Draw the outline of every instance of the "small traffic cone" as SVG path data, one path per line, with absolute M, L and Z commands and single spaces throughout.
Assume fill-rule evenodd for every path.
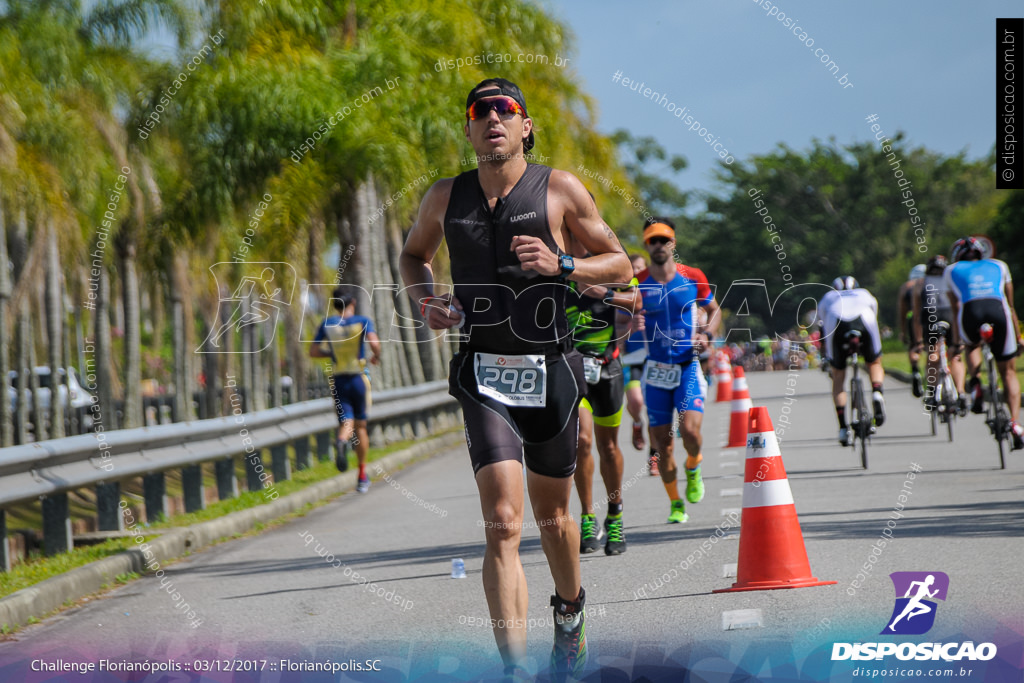
M 716 403 L 732 401 L 732 379 L 731 364 L 721 353 L 717 360 L 715 379 L 717 386 Z
M 715 593 L 807 587 L 833 584 L 837 581 L 821 581 L 812 575 L 807 554 L 777 439 L 767 410 L 764 406 L 750 410 L 749 433 L 746 444 L 746 465 L 736 582 L 730 588 L 714 590 Z
M 725 448 L 744 447 L 747 441 L 747 431 L 748 413 L 752 406 L 750 395 L 742 366 L 737 365 L 734 372 L 731 396 L 731 414 L 729 440 Z

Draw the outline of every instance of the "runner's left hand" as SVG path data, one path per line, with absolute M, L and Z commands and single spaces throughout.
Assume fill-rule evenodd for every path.
M 558 257 L 540 238 L 520 235 L 513 238 L 510 249 L 515 252 L 523 270 L 534 271 L 547 276 L 557 276 L 561 271 Z

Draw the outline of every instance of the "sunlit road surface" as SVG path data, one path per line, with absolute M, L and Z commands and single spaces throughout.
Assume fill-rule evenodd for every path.
M 948 599 L 939 605 L 934 629 L 914 641 L 987 640 L 994 631 L 1023 633 L 1020 559 L 1024 548 L 1024 455 L 1010 453 L 1006 471 L 999 471 L 996 447 L 979 415 L 957 420 L 955 443 L 930 435 L 929 421 L 905 384 L 886 381 L 888 420 L 870 443 L 870 468 L 862 471 L 857 452 L 840 447 L 827 377 L 812 369 L 799 374 L 751 373 L 748 378 L 754 405 L 766 406 L 778 427 L 788 378 L 795 390 L 781 448 L 814 576 L 837 585 L 787 590 L 713 594 L 712 590 L 731 586 L 739 545 L 733 530 L 714 536 L 742 501 L 744 450 L 723 448 L 729 428 L 729 404 L 708 402 L 704 426 L 706 499 L 688 507 L 689 523 L 668 526 L 669 503 L 660 479 L 646 475 L 646 455 L 630 446 L 628 415 L 619 438 L 625 458 L 625 525 L 628 550 L 623 556 L 587 555 L 582 561 L 592 665 L 625 666 L 624 662 L 661 662 L 664 657 L 731 672 L 741 660 L 754 672 L 804 660 L 813 649 L 830 652 L 833 642 L 875 641 L 894 608 L 894 588 L 887 574 L 896 571 L 943 571 L 951 577 Z M 498 664 L 481 582 L 484 531 L 467 451 L 462 447 L 375 481 L 367 495 L 349 494 L 266 533 L 217 545 L 168 567 L 163 582 L 151 575 L 26 629 L 0 647 L 2 661 L 26 661 L 29 657 L 144 658 L 180 661 L 240 657 L 278 663 L 280 659 L 380 660 L 372 680 L 399 680 L 435 671 L 436 680 L 462 677 Z M 552 636 L 550 597 L 553 587 L 535 525 L 527 524 L 520 551 L 530 591 L 529 670 L 546 667 Z M 203 621 L 193 628 L 167 591 L 168 581 Z M 464 558 L 468 578 L 451 579 L 451 558 Z M 606 495 L 596 467 L 595 500 Z M 280 681 L 265 667 L 263 676 L 244 680 Z M 920 469 L 908 486 L 907 472 Z

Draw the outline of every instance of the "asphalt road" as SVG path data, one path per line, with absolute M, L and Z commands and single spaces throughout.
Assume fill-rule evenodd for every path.
M 796 391 L 781 449 L 814 575 L 837 585 L 789 590 L 712 594 L 732 584 L 729 565 L 737 562 L 738 537 L 728 534 L 684 569 L 680 568 L 741 503 L 744 450 L 722 448 L 728 431 L 729 405 L 709 403 L 704 425 L 706 499 L 688 507 L 689 523 L 667 526 L 668 501 L 660 480 L 644 474 L 645 455 L 633 449 L 623 428 L 626 552 L 623 556 L 588 555 L 582 560 L 592 664 L 624 672 L 602 680 L 631 680 L 635 664 L 693 669 L 697 680 L 727 680 L 735 670 L 849 680 L 850 664 L 829 674 L 831 643 L 883 640 L 878 635 L 893 610 L 894 588 L 887 574 L 896 571 L 940 571 L 949 574 L 951 589 L 926 640 L 992 640 L 1019 659 L 1023 632 L 1021 577 L 1024 525 L 1024 456 L 1009 454 L 1007 470 L 999 470 L 995 444 L 978 415 L 958 421 L 955 444 L 930 435 L 928 420 L 905 384 L 886 382 L 888 420 L 870 443 L 870 468 L 865 472 L 855 451 L 838 446 L 827 378 L 816 370 L 790 376 Z M 269 660 L 261 675 L 215 675 L 207 680 L 283 681 L 279 660 L 378 660 L 383 672 L 353 674 L 353 680 L 470 680 L 492 671 L 498 664 L 480 578 L 484 538 L 478 501 L 466 448 L 460 448 L 376 480 L 368 495 L 348 494 L 290 523 L 256 536 L 224 543 L 167 567 L 163 585 L 152 574 L 25 630 L 0 646 L 0 679 L 32 657 L 195 661 L 241 657 Z M 525 529 L 521 552 L 530 592 L 529 669 L 544 669 L 550 649 L 552 583 L 535 528 Z M 779 427 L 787 372 L 753 374 L 748 377 L 754 404 L 766 406 Z M 888 519 L 896 519 L 891 540 L 867 563 Z M 185 599 L 203 622 L 194 628 L 175 603 Z M 464 558 L 468 578 L 450 579 L 451 559 Z M 894 511 L 902 491 L 907 501 L 901 517 Z M 872 568 L 856 586 L 852 583 L 865 563 Z M 358 580 L 362 576 L 381 588 L 382 597 Z M 334 564 L 316 554 L 317 546 L 335 556 Z M 908 470 L 920 470 L 905 493 Z M 594 498 L 604 495 L 598 472 Z M 339 680 L 306 674 L 300 680 Z M 723 631 L 727 620 L 741 628 Z M 168 595 L 169 582 L 182 598 Z

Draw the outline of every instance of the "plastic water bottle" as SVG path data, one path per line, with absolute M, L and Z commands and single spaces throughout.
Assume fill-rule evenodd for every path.
M 465 567 L 464 562 L 462 558 L 453 558 L 452 561 L 451 578 L 455 579 L 466 578 Z
M 455 326 L 455 329 L 461 329 L 464 327 L 466 318 L 465 313 L 458 310 L 454 306 L 450 305 L 449 308 L 451 312 L 456 313 L 460 313 L 461 317 L 459 324 Z

